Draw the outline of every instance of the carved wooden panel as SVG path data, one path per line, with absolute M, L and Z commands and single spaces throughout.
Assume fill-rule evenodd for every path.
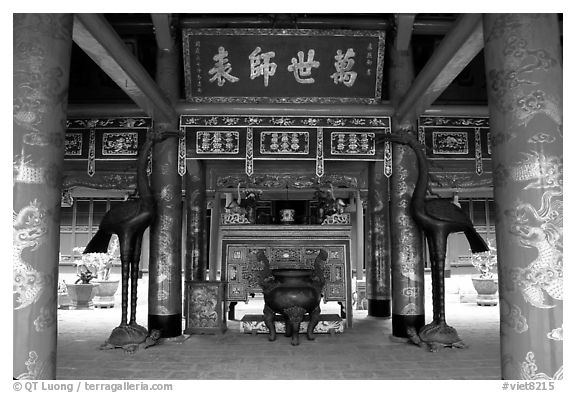
M 313 246 L 277 245 L 279 246 L 258 245 L 256 240 L 253 244 L 227 244 L 225 250 L 225 262 L 226 280 L 228 284 L 227 295 L 227 301 L 245 301 L 251 293 L 260 293 L 261 289 L 258 283 L 260 273 L 263 269 L 263 263 L 257 260 L 256 255 L 262 249 L 270 263 L 270 269 L 285 268 L 293 268 L 312 269 L 316 258 L 322 248 L 328 252 L 325 270 L 326 285 L 324 291 L 324 301 L 346 301 L 346 259 L 347 255 L 345 245 L 330 245 L 319 242 Z
M 475 174 L 482 175 L 484 171 L 484 160 L 491 159 L 490 136 L 490 126 L 488 117 L 456 117 L 434 116 L 423 116 L 418 119 L 419 128 L 418 133 L 419 142 L 427 146 L 427 158 L 435 160 L 474 160 L 475 166 Z
M 194 333 L 223 333 L 226 329 L 226 321 L 224 313 L 224 283 L 220 282 L 193 282 L 187 282 L 187 304 L 188 308 L 186 316 L 186 326 L 185 333 L 189 334 Z
M 390 117 L 386 116 L 277 116 L 255 115 L 181 115 L 180 126 L 186 133 L 187 149 L 186 155 L 188 159 L 265 160 L 315 160 L 322 166 L 324 160 L 382 160 L 384 156 L 384 144 L 376 144 L 376 136 L 380 133 L 390 132 Z
M 292 103 L 352 103 L 377 104 L 381 101 L 384 59 L 385 31 L 286 29 L 198 29 L 184 28 L 182 32 L 186 96 L 187 102 L 235 102 L 244 103 L 253 102 Z

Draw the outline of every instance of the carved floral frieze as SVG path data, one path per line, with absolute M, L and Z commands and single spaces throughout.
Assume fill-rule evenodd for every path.
M 81 156 L 82 154 L 83 140 L 82 133 L 76 133 L 72 132 L 65 135 L 65 156 Z
M 468 154 L 468 134 L 465 132 L 458 132 L 452 131 L 448 132 L 438 131 L 432 131 L 432 149 L 434 154 Z
M 430 116 L 424 116 L 419 118 L 419 122 L 420 126 L 431 127 L 437 127 L 441 126 L 448 127 L 484 127 L 489 128 L 489 117 L 480 117 L 476 118 L 468 117 L 452 117 Z
M 326 217 L 322 223 L 321 225 L 350 225 L 351 221 L 350 214 L 348 213 L 338 213 Z
M 386 116 L 275 116 L 253 115 L 232 116 L 220 115 L 181 115 L 179 124 L 183 127 L 221 126 L 252 127 L 325 127 L 368 128 L 383 128 L 390 127 L 390 118 Z
M 217 188 L 230 188 L 235 190 L 240 182 L 247 187 L 265 189 L 283 189 L 287 188 L 304 189 L 308 188 L 312 189 L 321 186 L 326 186 L 331 184 L 335 187 L 358 188 L 358 178 L 346 175 L 330 174 L 325 175 L 319 183 L 317 178 L 313 175 L 274 174 L 269 174 L 255 175 L 250 178 L 248 183 L 245 175 L 229 175 L 217 177 L 216 184 Z
M 246 217 L 245 215 L 238 213 L 223 213 L 225 214 L 221 214 L 221 224 L 225 225 L 242 224 L 250 224 L 250 222 Z
M 152 118 L 104 118 L 102 119 L 68 119 L 66 122 L 67 129 L 81 129 L 104 128 L 148 128 L 152 127 Z
M 102 156 L 113 156 L 126 155 L 137 156 L 138 152 L 138 143 L 139 141 L 137 132 L 104 132 L 102 135 Z

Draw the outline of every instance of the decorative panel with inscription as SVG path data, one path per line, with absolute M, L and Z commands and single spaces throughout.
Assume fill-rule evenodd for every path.
M 89 158 L 90 142 L 91 133 L 94 135 L 93 141 L 94 159 L 133 159 L 137 156 L 139 148 L 144 142 L 147 131 L 152 127 L 152 120 L 149 118 L 108 118 L 106 119 L 71 119 L 67 120 L 66 125 L 67 129 L 65 137 L 65 159 L 85 159 Z
M 372 132 L 331 132 L 330 144 L 331 142 L 330 151 L 330 155 L 367 155 L 374 156 L 376 151 L 375 140 L 375 134 Z
M 489 137 L 490 125 L 489 127 L 489 118 L 449 117 L 424 116 L 419 118 L 419 138 L 421 143 L 425 143 L 428 148 L 427 153 L 428 159 L 443 158 L 474 159 L 476 156 L 476 150 L 479 150 L 483 158 L 490 158 Z M 476 146 L 476 131 L 479 131 L 480 139 L 478 146 Z
M 147 132 L 152 126 L 152 118 L 107 118 L 103 119 L 68 119 L 66 123 L 65 146 L 65 160 L 87 160 L 87 175 L 92 178 L 96 173 L 96 161 L 101 160 L 133 160 L 137 158 L 138 152 L 146 137 Z
M 324 160 L 385 160 L 384 144 L 376 145 L 376 138 L 378 134 L 390 132 L 390 118 L 385 116 L 282 116 L 242 115 L 235 116 L 203 115 L 182 115 L 180 119 L 180 127 L 185 130 L 187 143 L 186 154 L 187 159 L 232 159 L 245 160 L 252 169 L 256 160 L 316 160 L 320 166 Z
M 187 102 L 263 102 L 286 103 L 355 103 L 374 104 L 381 102 L 385 38 L 385 32 L 375 31 L 288 29 L 198 29 L 184 28 L 182 33 L 186 92 Z
M 207 154 L 239 154 L 240 139 L 238 131 L 198 131 L 196 134 L 196 152 L 198 155 Z
M 490 131 L 489 118 L 479 117 L 457 117 L 435 116 L 424 116 L 419 118 L 419 126 L 418 135 L 419 141 L 427 146 L 427 156 L 431 159 L 436 159 L 475 160 L 475 171 L 478 176 L 484 173 L 484 165 L 483 160 L 489 159 L 491 155 L 490 144 Z
M 262 131 L 260 134 L 260 154 L 268 154 L 307 155 L 310 151 L 310 132 L 304 131 L 285 132 L 271 131 Z

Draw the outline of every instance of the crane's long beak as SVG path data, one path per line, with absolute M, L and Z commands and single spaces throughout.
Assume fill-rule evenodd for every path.
M 179 137 L 184 135 L 184 132 L 179 130 L 174 130 L 176 131 L 169 130 L 171 131 L 163 131 L 155 132 L 157 133 L 151 135 L 152 139 L 156 141 L 156 143 L 161 142 L 167 139 L 172 138 Z
M 177 130 L 179 131 L 164 131 L 161 133 L 161 137 L 162 139 L 166 139 L 172 137 L 179 137 L 185 135 L 184 131 Z
M 396 133 L 392 133 L 390 134 L 379 134 L 376 138 L 376 143 L 379 144 L 386 142 L 390 142 L 403 144 L 407 144 L 408 142 L 408 137 L 404 135 Z

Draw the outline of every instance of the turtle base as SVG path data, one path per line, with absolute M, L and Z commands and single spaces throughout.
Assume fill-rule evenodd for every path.
M 409 337 L 412 342 L 422 347 L 426 347 L 430 352 L 436 352 L 440 347 L 461 348 L 467 348 L 467 346 L 458 335 L 457 330 L 443 322 L 439 323 L 433 322 L 422 327 L 416 336 L 415 331 L 413 327 L 409 333 Z
M 106 342 L 108 344 L 115 347 L 123 347 L 127 345 L 138 344 L 143 343 L 146 339 L 148 335 L 148 332 L 146 328 L 140 325 L 133 323 L 134 324 L 122 325 L 114 328 L 110 336 Z

